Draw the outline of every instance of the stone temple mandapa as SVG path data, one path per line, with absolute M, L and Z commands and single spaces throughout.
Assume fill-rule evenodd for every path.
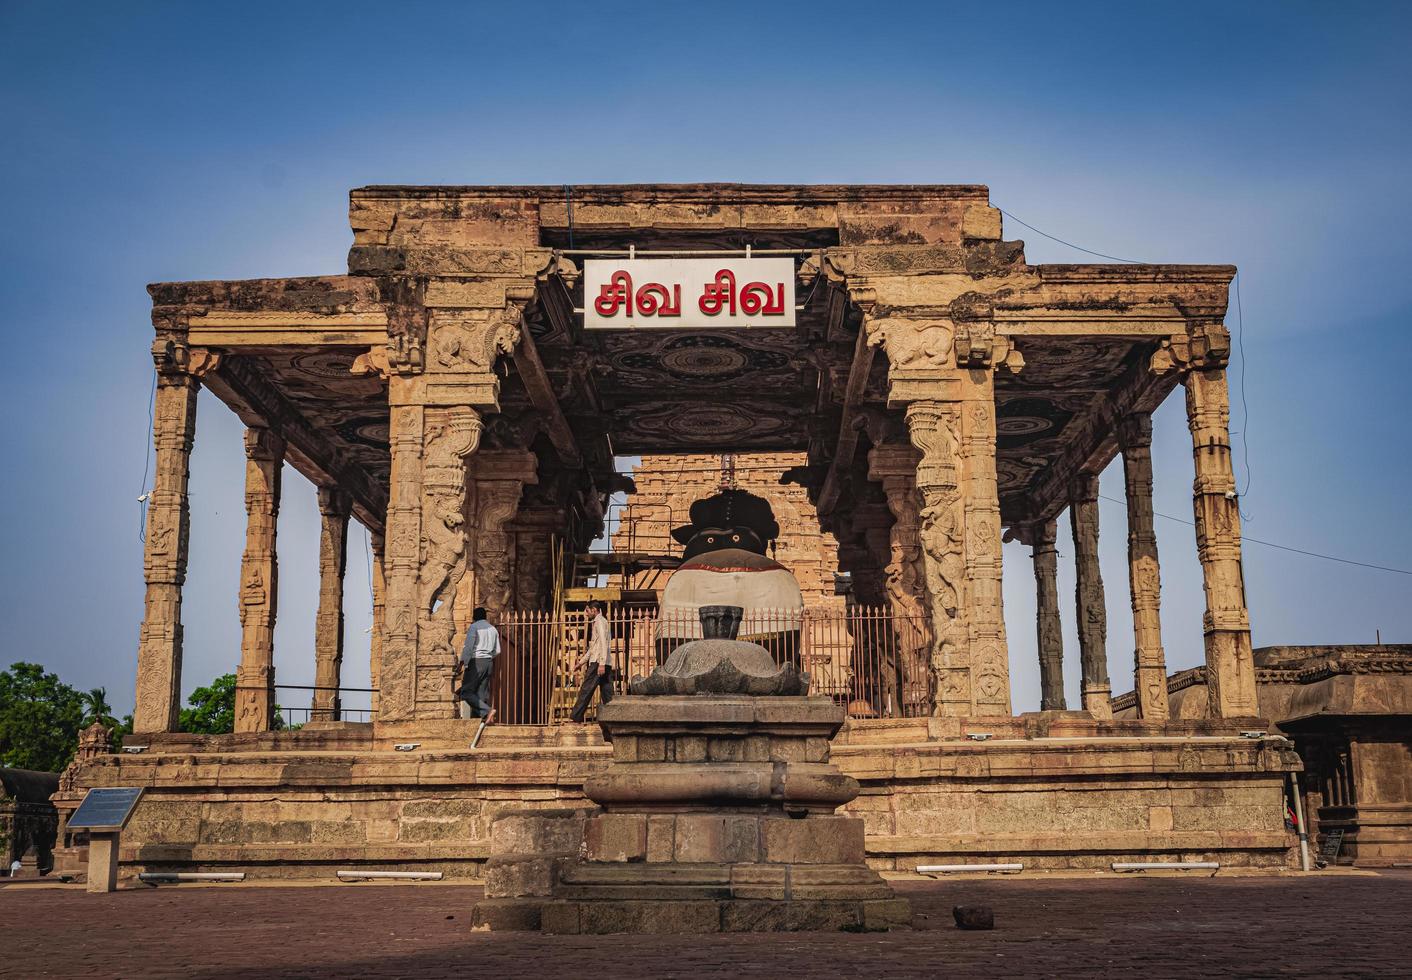
M 562 725 L 587 596 L 608 598 L 621 673 L 647 675 L 671 653 L 659 598 L 682 553 L 662 534 L 650 548 L 619 525 L 607 553 L 593 551 L 613 495 L 636 489 L 614 458 L 794 460 L 775 476 L 792 536 L 836 543 L 839 587 L 826 601 L 811 571 L 802 611 L 784 625 L 744 625 L 741 637 L 777 648 L 849 714 L 826 757 L 860 789 L 839 813 L 863 821 L 867 863 L 878 871 L 934 863 L 1020 860 L 1032 867 L 1096 867 L 1135 856 L 1283 867 L 1294 853 L 1283 820 L 1287 776 L 1300 761 L 1259 716 L 1228 427 L 1226 304 L 1234 267 L 1215 265 L 1030 265 L 982 186 L 717 185 L 363 187 L 351 193 L 348 273 L 306 278 L 152 284 L 156 467 L 143 557 L 146 588 L 129 752 L 90 757 L 72 774 L 70 808 L 86 786 L 141 785 L 148 789 L 123 839 L 123 871 L 238 869 L 254 877 L 324 875 L 351 865 L 475 874 L 492 851 L 491 823 L 508 810 L 586 807 L 584 787 L 613 755 L 596 730 Z M 236 601 L 242 625 L 235 734 L 200 737 L 177 732 L 184 631 L 181 604 L 190 537 L 187 470 L 202 387 L 245 422 L 247 537 Z M 1203 717 L 1171 717 L 1152 509 L 1151 412 L 1180 389 L 1190 422 L 1197 552 L 1206 594 Z M 585 321 L 613 307 L 586 286 L 593 262 L 667 259 L 787 260 L 788 281 L 731 284 L 730 303 L 780 312 L 792 325 L 608 329 Z M 1114 718 L 1098 555 L 1097 475 L 1120 454 L 1126 480 L 1131 604 L 1137 647 L 1118 658 L 1136 690 L 1130 710 Z M 310 723 L 294 732 L 279 726 L 273 640 L 279 575 L 320 575 Z M 1014 716 L 1001 581 L 1003 539 L 1033 547 L 1044 711 Z M 350 518 L 370 530 L 375 550 L 371 704 L 356 714 L 340 681 L 344 552 Z M 473 606 L 487 606 L 507 639 L 496 683 L 505 723 L 489 727 L 477 749 L 452 693 L 453 665 Z M 324 522 L 320 569 L 278 569 L 275 535 L 286 461 L 315 486 Z M 1064 703 L 1054 521 L 1067 508 L 1073 517 L 1083 703 Z M 671 289 L 615 294 L 661 312 Z M 665 529 L 686 519 L 681 511 L 652 516 Z M 798 542 L 773 552 L 787 568 Z

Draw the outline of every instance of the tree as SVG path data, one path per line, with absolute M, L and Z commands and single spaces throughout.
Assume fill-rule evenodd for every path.
M 18 661 L 7 671 L 0 672 L 0 765 L 50 772 L 60 772 L 72 758 L 77 746 L 77 736 L 85 721 L 85 696 L 60 680 L 56 673 L 45 673 L 42 665 Z
M 193 734 L 228 734 L 234 731 L 236 677 L 232 672 L 215 678 L 209 686 L 196 688 L 188 698 L 190 707 L 181 709 L 179 717 L 179 727 L 181 731 Z

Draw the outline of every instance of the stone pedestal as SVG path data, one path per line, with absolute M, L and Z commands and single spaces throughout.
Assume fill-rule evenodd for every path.
M 827 698 L 732 695 L 625 696 L 600 709 L 600 722 L 613 747 L 613 765 L 585 781 L 585 794 L 604 809 L 585 820 L 579 861 L 550 862 L 542 869 L 553 876 L 552 888 L 538 875 L 531 890 L 518 876 L 487 877 L 487 900 L 475 909 L 477 923 L 492 928 L 524 928 L 537 917 L 524 907 L 537 907 L 539 928 L 551 933 L 706 933 L 740 931 L 887 929 L 909 924 L 909 907 L 864 861 L 864 821 L 834 813 L 858 794 L 858 783 L 829 764 L 829 741 L 844 721 L 843 709 Z M 546 827 L 539 837 L 558 837 Z M 519 865 L 507 855 L 499 863 Z

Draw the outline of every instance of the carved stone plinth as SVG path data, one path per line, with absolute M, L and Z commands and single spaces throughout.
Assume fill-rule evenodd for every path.
M 613 765 L 584 781 L 585 794 L 604 809 L 584 821 L 581 860 L 531 866 L 523 860 L 492 856 L 491 865 L 518 868 L 516 874 L 487 875 L 486 900 L 475 911 L 476 923 L 493 928 L 538 928 L 552 933 L 694 933 L 897 928 L 910 923 L 910 908 L 864 861 L 864 827 L 862 819 L 835 815 L 835 809 L 858 795 L 858 783 L 829 764 L 829 741 L 843 723 L 843 709 L 827 698 L 734 695 L 625 696 L 600 709 L 600 722 L 613 747 Z

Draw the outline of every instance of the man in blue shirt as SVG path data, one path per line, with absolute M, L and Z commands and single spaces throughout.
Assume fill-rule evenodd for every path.
M 478 606 L 473 612 L 473 621 L 468 629 L 460 660 L 463 672 L 458 698 L 466 702 L 472 718 L 484 718 L 484 724 L 493 723 L 496 713 L 490 704 L 490 687 L 494 661 L 501 651 L 500 638 L 497 630 L 487 620 L 487 610 Z

